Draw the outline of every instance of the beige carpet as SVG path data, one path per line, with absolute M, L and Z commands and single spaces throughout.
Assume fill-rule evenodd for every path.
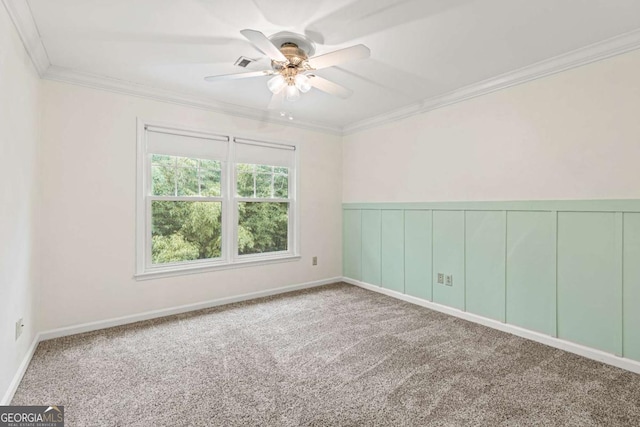
M 470 426 L 533 425 L 556 426 L 640 426 L 640 376 L 478 325 L 345 284 L 334 285 L 44 342 L 40 344 L 12 403 L 16 405 L 64 405 L 68 426 L 374 426 Z

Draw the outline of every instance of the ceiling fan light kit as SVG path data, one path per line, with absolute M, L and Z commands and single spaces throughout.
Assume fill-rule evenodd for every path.
M 287 83 L 284 77 L 280 74 L 277 75 L 268 80 L 267 84 L 268 88 L 272 93 L 276 94 L 280 92 L 286 85 L 287 87 Z
M 262 33 L 255 30 L 245 29 L 240 32 L 245 37 L 261 51 L 271 59 L 272 70 L 204 77 L 209 82 L 257 77 L 272 76 L 267 82 L 267 88 L 274 94 L 268 108 L 272 109 L 279 105 L 283 96 L 288 102 L 293 102 L 299 99 L 301 95 L 310 91 L 312 87 L 324 92 L 344 99 L 350 96 L 352 91 L 340 85 L 325 79 L 311 72 L 320 69 L 338 65 L 351 60 L 368 58 L 371 52 L 365 45 L 358 45 L 314 57 L 315 45 L 312 41 L 303 35 L 287 32 L 279 32 L 268 38 Z
M 299 74 L 295 76 L 295 86 L 303 93 L 307 93 L 311 88 L 311 84 L 310 79 L 307 75 Z
M 292 102 L 298 100 L 300 97 L 300 92 L 296 86 L 294 85 L 287 85 L 286 90 L 286 98 L 287 100 Z

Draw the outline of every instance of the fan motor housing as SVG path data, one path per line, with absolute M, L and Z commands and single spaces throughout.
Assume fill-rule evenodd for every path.
M 280 50 L 283 54 L 289 61 L 291 65 L 298 66 L 308 59 L 308 57 L 305 51 L 299 48 L 296 44 L 290 42 L 286 42 L 281 46 Z
M 315 43 L 305 36 L 303 35 L 290 32 L 279 32 L 269 37 L 270 41 L 277 46 L 289 62 L 288 68 L 297 68 L 303 65 L 315 52 Z M 281 64 L 272 61 L 272 68 L 279 72 L 284 68 Z

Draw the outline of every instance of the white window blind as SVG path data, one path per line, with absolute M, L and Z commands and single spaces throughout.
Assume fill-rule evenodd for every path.
M 234 138 L 235 145 L 235 163 L 255 164 L 293 168 L 295 165 L 295 147 L 290 145 L 278 144 L 274 144 L 251 140 Z
M 229 138 L 225 136 L 210 135 L 185 132 L 173 132 L 169 129 L 152 127 L 148 126 L 146 129 L 147 141 L 147 153 L 193 158 L 223 161 L 227 160 L 228 152 Z

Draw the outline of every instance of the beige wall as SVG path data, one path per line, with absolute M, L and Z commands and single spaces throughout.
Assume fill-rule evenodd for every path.
M 267 124 L 211 112 L 49 81 L 44 81 L 43 87 L 42 152 L 42 252 L 42 300 L 41 330 L 46 330 L 284 286 L 341 276 L 341 137 Z M 143 281 L 134 281 L 135 261 L 136 117 L 217 131 L 233 131 L 275 140 L 301 142 L 300 157 L 301 261 Z M 311 267 L 311 256 L 319 256 L 319 266 Z
M 343 152 L 343 202 L 564 199 L 640 198 L 640 50 L 528 83 L 345 137 Z
M 39 119 L 39 105 L 38 101 L 40 82 L 33 66 L 4 7 L 0 7 L 0 399 L 2 398 L 25 355 L 35 335 L 36 299 L 35 221 L 37 193 L 37 151 Z M 20 317 L 24 318 L 25 328 L 21 337 L 15 341 L 14 324 Z

